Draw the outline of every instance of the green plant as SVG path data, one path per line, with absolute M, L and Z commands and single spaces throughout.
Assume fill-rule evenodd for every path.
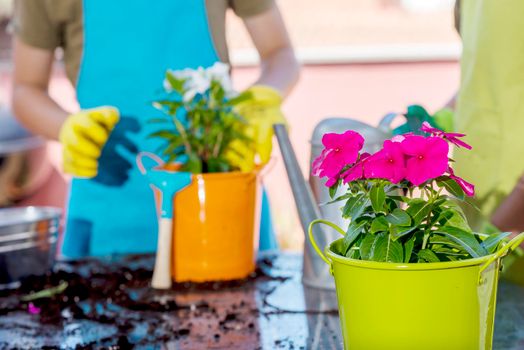
M 458 202 L 466 202 L 466 195 L 473 196 L 474 187 L 454 174 L 448 154 L 450 143 L 466 148 L 472 148 L 459 139 L 465 135 L 441 132 L 424 122 L 422 129 L 424 136 L 406 135 L 387 140 L 381 150 L 372 155 L 360 152 L 364 142 L 363 137 L 354 131 L 348 131 L 342 134 L 326 134 L 323 139 L 325 149 L 314 163 L 315 176 L 328 177 L 327 185 L 334 202 L 342 202 L 341 216 L 351 220 L 344 237 L 333 248 L 335 253 L 354 259 L 401 263 L 419 263 L 461 260 L 483 256 L 494 253 L 500 243 L 510 233 L 480 234 L 472 231 Z M 345 192 L 340 196 L 334 197 L 339 189 Z
M 208 68 L 188 69 L 180 71 L 166 71 L 164 86 L 166 98 L 155 102 L 154 106 L 165 113 L 165 117 L 152 119 L 151 123 L 161 123 L 162 127 L 149 135 L 150 138 L 161 138 L 164 142 L 159 151 L 162 156 L 166 158 L 168 163 L 177 162 L 182 164 L 180 170 L 195 173 L 227 172 L 237 170 L 228 160 L 227 152 L 232 141 L 250 144 L 251 140 L 242 132 L 245 121 L 235 110 L 234 106 L 250 97 L 246 94 L 234 95 L 230 84 L 227 65 L 218 63 Z
M 346 194 L 333 200 L 345 202 L 342 208 L 342 217 L 352 219 L 344 238 L 336 247 L 338 254 L 356 259 L 395 262 L 430 262 L 449 261 L 480 257 L 495 252 L 500 241 L 507 237 L 510 233 L 499 233 L 488 236 L 473 232 L 469 226 L 461 207 L 457 204 L 457 200 L 464 201 L 464 192 L 453 180 L 444 176 L 435 179 L 434 183 L 425 185 L 419 189 L 420 193 L 415 197 L 413 187 L 405 183 L 392 184 L 384 180 L 370 180 L 351 183 Z M 445 194 L 443 190 L 448 190 L 450 194 Z

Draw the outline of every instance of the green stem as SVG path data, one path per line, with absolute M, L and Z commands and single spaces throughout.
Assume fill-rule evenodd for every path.
M 64 281 L 57 286 L 42 290 L 38 292 L 32 293 L 21 297 L 22 302 L 23 301 L 32 301 L 38 299 L 45 298 L 49 298 L 56 294 L 60 294 L 61 293 L 68 287 L 68 283 Z
M 426 231 L 424 235 L 422 247 L 422 249 L 426 249 L 428 242 L 430 234 Z
M 435 199 L 433 196 L 429 196 L 428 201 L 431 205 L 431 209 L 426 217 L 426 226 L 424 230 L 424 237 L 422 247 L 422 249 L 426 249 L 430 235 L 431 231 L 431 223 L 432 209 L 432 205 Z
M 224 135 L 225 134 L 221 133 L 217 136 L 217 138 L 216 142 L 214 146 L 213 153 L 214 158 L 217 158 L 219 153 L 224 136 Z
M 176 117 L 177 116 L 173 116 L 172 119 L 178 132 L 179 132 L 183 140 L 184 146 L 186 150 L 186 154 L 192 153 L 192 149 L 190 144 L 189 141 L 186 130 L 182 124 Z

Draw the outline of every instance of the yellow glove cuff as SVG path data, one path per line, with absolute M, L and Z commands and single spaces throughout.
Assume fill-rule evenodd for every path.
M 258 104 L 268 106 L 281 106 L 283 99 L 279 91 L 271 87 L 264 85 L 254 85 L 247 90 L 252 96 L 252 101 Z

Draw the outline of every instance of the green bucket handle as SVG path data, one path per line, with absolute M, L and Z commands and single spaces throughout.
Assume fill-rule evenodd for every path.
M 494 262 L 508 254 L 517 248 L 524 240 L 524 232 L 518 235 L 504 245 L 494 254 L 480 267 L 479 274 L 479 282 L 482 282 L 481 274 Z M 313 233 L 313 228 L 315 225 L 320 223 L 329 226 L 334 229 L 338 232 L 343 236 L 345 236 L 345 232 L 341 228 L 335 224 L 329 221 L 321 219 L 316 219 L 310 223 L 308 230 L 308 234 L 312 245 L 315 250 L 322 260 L 331 267 L 332 263 L 325 255 L 316 242 Z
M 321 223 L 331 227 L 341 234 L 343 236 L 345 235 L 345 231 L 343 231 L 340 227 L 333 223 L 329 221 L 321 219 L 317 219 L 313 221 L 309 224 L 308 230 L 308 234 L 312 245 L 315 250 L 322 260 L 331 267 L 331 263 L 319 247 L 314 238 L 313 231 L 313 227 L 317 224 Z
M 518 235 L 504 245 L 494 254 L 480 267 L 479 276 L 479 281 L 482 281 L 481 274 L 485 270 L 494 262 L 508 254 L 517 248 L 524 240 L 524 232 Z

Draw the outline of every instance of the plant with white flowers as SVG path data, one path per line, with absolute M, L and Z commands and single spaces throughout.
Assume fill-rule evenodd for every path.
M 251 140 L 242 132 L 245 121 L 234 109 L 237 104 L 250 97 L 246 94 L 237 94 L 233 89 L 229 74 L 229 66 L 222 63 L 216 63 L 212 66 L 207 68 L 187 69 L 175 71 L 167 70 L 164 82 L 164 89 L 166 93 L 166 98 L 155 102 L 154 106 L 165 113 L 165 117 L 151 121 L 168 125 L 152 133 L 150 137 L 162 139 L 166 142 L 162 145 L 161 154 L 166 157 L 168 162 L 178 162 L 183 163 L 181 170 L 193 173 L 201 173 L 224 172 L 238 170 L 231 164 L 226 156 L 230 143 L 234 140 L 251 144 Z

